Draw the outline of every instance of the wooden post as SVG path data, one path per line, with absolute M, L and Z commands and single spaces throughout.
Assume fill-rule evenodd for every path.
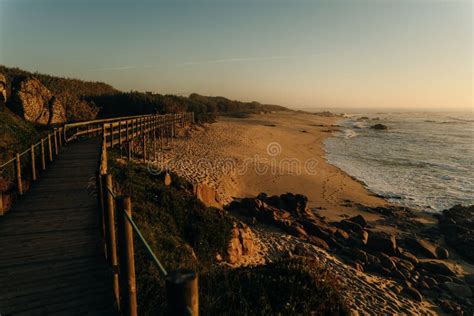
M 146 134 L 143 134 L 143 162 L 147 163 L 146 162 L 147 160 L 147 139 Z
M 3 216 L 6 212 L 6 210 L 3 204 L 3 194 L 4 193 L 0 192 L 0 216 Z
M 129 141 L 128 144 L 128 161 L 131 161 L 132 157 L 132 141 Z
M 62 130 L 60 127 L 58 130 L 58 134 L 59 146 L 62 147 Z
M 119 121 L 119 146 L 123 145 L 122 144 L 122 125 L 121 123 L 123 122 Z
M 35 181 L 36 181 L 37 177 L 36 176 L 36 168 L 35 153 L 34 146 L 32 143 L 31 147 L 30 152 L 31 150 L 31 166 L 32 180 Z
M 104 140 L 101 151 L 100 166 L 100 174 L 102 175 L 107 173 L 108 166 L 108 162 L 107 149 L 106 141 Z
M 103 143 L 106 147 L 107 145 L 106 126 L 104 122 L 102 126 Z
M 23 195 L 23 191 L 21 175 L 21 164 L 20 155 L 18 152 L 16 155 L 16 168 L 17 182 L 18 190 L 20 195 Z
M 153 159 L 156 160 L 157 160 L 157 152 L 156 135 L 156 129 L 153 129 L 152 136 L 153 134 Z
M 118 308 L 120 305 L 119 281 L 118 268 L 118 263 L 116 242 L 115 225 L 115 219 L 114 198 L 109 190 L 112 190 L 112 174 L 106 174 L 102 176 L 102 181 L 104 184 L 104 191 L 103 196 L 107 197 L 104 204 L 106 212 L 105 213 L 107 233 L 107 257 L 112 268 L 113 274 L 113 288 L 114 294 Z
M 58 148 L 57 130 L 58 129 L 54 129 L 54 142 L 55 154 L 57 157 L 59 153 Z
M 42 171 L 45 171 L 46 169 L 45 152 L 44 145 L 44 139 L 41 139 L 40 151 L 41 153 L 41 165 Z
M 127 119 L 126 124 L 126 142 L 128 143 L 130 140 L 129 126 L 129 122 Z
M 168 315 L 186 315 L 199 316 L 198 283 L 198 276 L 193 270 L 176 270 L 169 273 L 166 278 L 166 288 L 168 307 Z
M 133 233 L 132 226 L 129 221 L 126 214 L 130 217 L 132 217 L 132 209 L 130 197 L 118 197 L 116 201 L 117 203 L 118 239 L 119 241 L 120 269 L 122 296 L 124 303 L 121 309 L 126 315 L 135 316 L 137 315 L 137 302 L 136 291 L 135 268 L 134 256 Z
M 49 161 L 52 162 L 53 160 L 52 144 L 51 138 L 51 134 L 48 134 L 48 140 L 49 156 Z
M 107 258 L 107 246 L 105 242 L 105 207 L 104 188 L 105 184 L 104 184 L 100 170 L 96 172 L 96 182 L 97 196 L 99 207 L 98 213 L 99 227 L 100 232 L 103 243 L 104 256 Z

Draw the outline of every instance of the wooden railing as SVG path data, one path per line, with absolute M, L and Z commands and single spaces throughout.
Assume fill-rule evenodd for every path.
M 162 276 L 166 281 L 166 285 L 169 313 L 173 315 L 198 315 L 198 281 L 197 274 L 190 270 L 175 270 L 168 273 L 152 250 L 132 217 L 132 201 L 130 196 L 117 196 L 113 189 L 112 175 L 108 173 L 107 163 L 108 149 L 117 146 L 126 149 L 128 160 L 133 159 L 137 153 L 133 143 L 142 143 L 142 158 L 145 163 L 149 159 L 147 144 L 152 144 L 155 155 L 159 142 L 161 147 L 175 136 L 176 129 L 194 123 L 194 113 L 182 113 L 178 114 L 152 115 L 126 117 L 67 124 L 55 129 L 40 141 L 0 166 L 0 173 L 12 167 L 12 174 L 16 179 L 17 191 L 22 196 L 25 192 L 23 185 L 25 168 L 27 168 L 33 182 L 38 178 L 37 165 L 43 171 L 60 155 L 60 148 L 70 142 L 84 138 L 101 137 L 101 142 L 98 169 L 96 175 L 96 182 L 101 235 L 104 243 L 104 254 L 113 271 L 113 287 L 116 303 L 122 314 L 129 315 L 137 315 L 137 300 L 135 274 L 134 235 L 136 235 Z M 0 194 L 0 215 L 3 215 L 2 197 Z M 26 165 L 21 166 L 26 157 L 30 157 Z
M 33 144 L 24 151 L 16 154 L 13 158 L 0 165 L 0 177 L 10 180 L 14 185 L 14 191 L 20 196 L 25 194 L 30 184 L 36 180 L 60 154 L 60 149 L 66 144 L 75 140 L 100 136 L 108 140 L 108 147 L 124 142 L 128 139 L 135 139 L 139 136 L 149 134 L 152 129 L 159 129 L 163 137 L 173 137 L 176 124 L 180 124 L 184 126 L 185 123 L 194 122 L 194 114 L 186 112 L 178 114 L 154 115 L 133 116 L 89 121 L 69 124 L 65 124 L 61 127 L 55 128 L 44 137 L 37 142 Z M 3 204 L 2 194 L 0 191 L 0 216 L 5 214 L 9 206 Z
M 127 119 L 116 122 L 103 123 L 103 138 L 96 180 L 97 185 L 100 225 L 101 233 L 104 244 L 104 252 L 113 272 L 113 287 L 116 304 L 124 315 L 137 315 L 138 308 L 135 269 L 134 234 L 138 239 L 161 275 L 166 280 L 167 303 L 170 315 L 198 315 L 198 276 L 193 270 L 174 270 L 168 273 L 150 246 L 133 219 L 132 200 L 130 196 L 123 196 L 115 194 L 112 176 L 107 169 L 108 149 L 117 145 L 128 148 L 128 160 L 133 159 L 133 150 L 131 143 L 139 139 L 143 145 L 142 158 L 145 163 L 147 159 L 147 142 L 152 143 L 155 152 L 157 138 L 174 137 L 176 127 L 182 127 L 193 122 L 194 118 L 192 113 L 185 113 L 176 115 L 156 116 L 133 119 Z

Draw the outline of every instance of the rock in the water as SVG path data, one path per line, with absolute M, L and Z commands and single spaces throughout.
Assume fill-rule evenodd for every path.
M 427 260 L 429 261 L 423 261 L 418 263 L 418 266 L 421 268 L 434 273 L 443 275 L 448 276 L 454 276 L 455 274 L 453 270 L 447 265 L 445 263 L 432 260 Z
M 368 239 L 367 243 L 367 247 L 375 251 L 380 251 L 390 255 L 395 255 L 397 246 L 395 236 L 387 233 L 379 232 L 371 232 Z
M 63 106 L 43 84 L 38 79 L 31 77 L 16 82 L 12 84 L 11 108 L 16 114 L 31 122 L 44 125 L 51 124 L 64 123 L 66 119 L 65 111 Z
M 448 245 L 452 247 L 468 261 L 474 264 L 474 205 L 467 207 L 458 205 L 444 211 L 442 216 L 439 220 L 439 227 L 441 231 L 445 236 L 445 239 Z
M 378 123 L 380 124 L 376 124 L 370 127 L 371 129 L 380 130 L 386 130 L 388 129 L 386 125 L 382 124 Z
M 468 285 L 453 283 L 455 282 L 446 282 L 442 284 L 442 287 L 446 289 L 457 298 L 467 298 L 472 297 L 472 292 L 469 286 Z

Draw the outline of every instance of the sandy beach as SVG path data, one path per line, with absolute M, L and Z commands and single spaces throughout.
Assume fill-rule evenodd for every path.
M 336 221 L 360 214 L 380 230 L 392 230 L 396 229 L 374 223 L 381 217 L 377 214 L 362 211 L 352 206 L 358 204 L 373 207 L 386 205 L 385 201 L 369 192 L 362 184 L 326 161 L 323 145 L 324 140 L 337 130 L 336 122 L 342 118 L 333 116 L 321 116 L 304 113 L 270 113 L 256 115 L 246 118 L 220 117 L 215 123 L 196 126 L 175 138 L 158 155 L 157 159 L 148 166 L 153 171 L 167 169 L 187 179 L 196 185 L 197 195 L 208 205 L 222 207 L 237 198 L 254 197 L 263 191 L 269 195 L 277 195 L 289 192 L 304 194 L 308 197 L 308 206 L 328 221 Z M 239 265 L 263 264 L 285 256 L 299 248 L 304 249 L 320 259 L 329 268 L 336 271 L 346 288 L 348 300 L 353 311 L 363 313 L 370 311 L 380 313 L 429 313 L 434 307 L 427 301 L 419 302 L 413 301 L 401 295 L 393 281 L 360 272 L 342 262 L 328 252 L 265 225 L 252 225 L 256 250 L 252 256 L 244 259 Z
M 255 115 L 245 119 L 221 117 L 214 123 L 195 128 L 186 137 L 173 140 L 168 150 L 158 157 L 158 163 L 194 182 L 205 183 L 217 190 L 217 204 L 224 205 L 234 197 L 244 197 L 255 196 L 261 192 L 265 192 L 270 195 L 296 191 L 309 197 L 309 207 L 317 207 L 324 216 L 333 217 L 353 212 L 353 208 L 345 205 L 348 200 L 369 206 L 385 205 L 385 201 L 373 195 L 360 183 L 326 161 L 323 146 L 324 139 L 337 130 L 336 123 L 341 117 L 329 117 L 298 113 L 281 113 Z

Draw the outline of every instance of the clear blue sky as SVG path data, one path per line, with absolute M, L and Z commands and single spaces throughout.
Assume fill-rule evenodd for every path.
M 208 95 L 221 95 L 240 100 L 254 100 L 296 107 L 381 107 L 417 108 L 440 107 L 444 109 L 472 107 L 473 99 L 473 8 L 472 1 L 359 1 L 355 0 L 339 1 L 156 1 L 0 0 L 0 64 L 58 75 L 107 82 L 122 90 L 154 91 L 161 93 L 186 93 L 195 92 Z

